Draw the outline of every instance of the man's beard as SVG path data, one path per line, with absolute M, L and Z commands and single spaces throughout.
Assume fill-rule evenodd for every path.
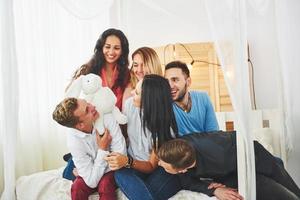
M 180 91 L 178 96 L 174 101 L 178 102 L 182 102 L 186 93 L 187 93 L 187 83 L 186 83 L 182 91 Z

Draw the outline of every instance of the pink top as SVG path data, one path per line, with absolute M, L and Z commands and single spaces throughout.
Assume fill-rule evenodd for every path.
M 112 89 L 112 87 L 114 84 L 118 76 L 118 73 L 117 68 L 116 66 L 113 72 L 112 79 L 112 85 L 109 85 L 109 84 L 106 78 L 106 71 L 104 67 L 101 69 L 100 76 L 102 79 L 102 86 L 107 87 L 109 87 L 113 92 L 116 96 L 117 97 L 117 101 L 116 105 L 121 111 L 122 109 L 122 105 L 123 91 L 121 87 L 119 87 Z

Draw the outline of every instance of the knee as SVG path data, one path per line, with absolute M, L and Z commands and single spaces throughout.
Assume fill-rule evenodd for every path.
M 79 178 L 76 178 L 71 187 L 72 190 L 80 190 L 82 187 L 83 189 L 85 184 L 82 178 L 81 177 L 77 177 Z
M 274 156 L 276 162 L 280 167 L 284 168 L 284 164 L 282 159 L 279 157 Z
M 82 195 L 86 196 L 84 195 L 89 195 L 89 190 L 91 190 L 85 183 L 83 179 L 80 177 L 78 177 L 78 179 L 77 177 L 71 187 L 71 193 L 72 199 L 81 199 L 79 198 L 74 198 L 77 197 L 81 197 Z
M 116 186 L 114 176 L 114 172 L 110 171 L 112 172 L 109 172 L 105 174 L 104 175 L 101 179 L 98 186 L 98 190 L 99 194 L 104 193 L 111 193 L 115 192 L 116 188 Z
M 121 168 L 123 169 L 120 169 L 114 172 L 114 178 L 117 183 L 120 181 L 121 181 L 125 179 L 126 179 L 126 177 L 130 175 L 130 170 L 125 168 Z

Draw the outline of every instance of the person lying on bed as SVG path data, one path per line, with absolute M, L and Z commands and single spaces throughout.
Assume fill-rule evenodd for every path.
M 200 134 L 197 133 L 183 136 L 179 139 L 170 140 L 162 145 L 158 151 L 159 165 L 163 167 L 168 173 L 174 174 L 178 174 L 183 189 L 204 193 L 210 196 L 215 196 L 221 200 L 231 200 L 235 199 L 240 200 L 244 198 L 236 192 L 238 191 L 231 188 L 237 188 L 237 157 L 236 132 L 224 132 L 220 131 L 213 134 L 204 133 Z M 298 187 L 287 172 L 265 148 L 255 140 L 254 144 L 256 167 L 256 184 L 257 200 L 263 200 L 267 199 L 278 200 L 300 200 L 300 191 Z M 224 186 L 208 189 L 208 185 L 212 181 L 224 184 Z
M 72 200 L 87 200 L 89 195 L 94 192 L 98 191 L 101 200 L 111 200 L 116 199 L 116 195 L 115 191 L 116 187 L 113 172 L 110 171 L 108 164 L 103 158 L 109 154 L 109 151 L 120 152 L 118 153 L 126 154 L 126 143 L 118 124 L 111 114 L 104 114 L 104 124 L 106 128 L 103 136 L 100 136 L 97 130 L 93 126 L 94 122 L 100 116 L 94 106 L 81 99 L 71 98 L 67 98 L 60 102 L 56 107 L 53 113 L 53 119 L 61 125 L 71 128 L 67 138 L 67 144 L 73 158 L 74 163 L 77 169 L 78 175 L 72 185 L 71 192 L 71 196 Z

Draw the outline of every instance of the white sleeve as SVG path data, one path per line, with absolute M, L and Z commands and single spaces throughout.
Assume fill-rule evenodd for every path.
M 128 117 L 129 112 L 133 99 L 133 97 L 129 97 L 125 102 L 123 108 L 123 114 L 124 114 Z
M 79 174 L 90 188 L 96 188 L 105 171 L 107 167 L 107 162 L 103 159 L 108 153 L 108 151 L 103 151 L 105 150 L 98 149 L 96 158 L 94 161 L 93 158 L 89 155 L 88 155 L 86 151 L 82 146 L 80 142 L 71 146 L 69 146 L 69 148 L 73 157 L 73 160 Z
M 119 125 L 116 121 L 111 114 L 105 114 L 104 117 L 104 124 L 105 126 L 109 131 L 112 137 L 112 140 L 110 146 L 110 151 L 115 152 L 117 152 L 126 155 L 127 153 L 126 148 L 126 144 L 125 139 L 122 133 Z

